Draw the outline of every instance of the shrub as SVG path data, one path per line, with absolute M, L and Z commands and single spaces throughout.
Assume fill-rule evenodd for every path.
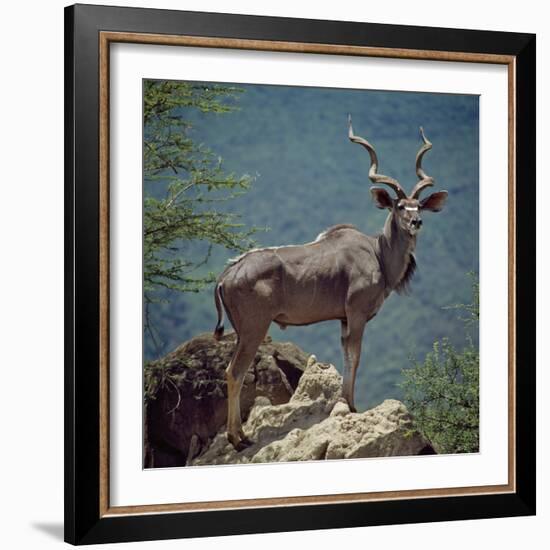
M 466 331 L 466 342 L 462 350 L 457 350 L 447 338 L 435 342 L 432 351 L 427 354 L 423 362 L 412 359 L 412 367 L 402 371 L 404 381 L 400 385 L 404 392 L 404 400 L 414 419 L 415 427 L 432 442 L 437 452 L 444 454 L 479 452 L 479 351 L 472 338 L 472 330 L 477 329 L 479 317 L 479 283 L 473 279 L 473 299 L 471 304 L 459 304 L 451 307 L 467 312 L 463 319 Z

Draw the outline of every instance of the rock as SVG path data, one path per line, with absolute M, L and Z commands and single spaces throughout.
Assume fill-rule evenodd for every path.
M 351 411 L 346 401 L 342 399 L 337 402 L 333 408 L 330 414 L 331 417 L 338 416 L 343 416 L 349 414 Z
M 145 467 L 185 466 L 209 445 L 213 437 L 226 424 L 227 408 L 225 370 L 231 359 L 235 345 L 235 333 L 229 333 L 218 342 L 209 334 L 203 334 L 183 344 L 160 360 L 150 363 L 145 370 L 146 405 L 145 410 Z M 263 404 L 280 405 L 288 402 L 296 389 L 307 361 L 307 355 L 294 344 L 274 342 L 268 336 L 259 348 L 254 361 L 245 378 L 241 395 L 241 411 L 243 419 L 247 418 L 256 398 L 264 399 Z
M 319 363 L 311 357 L 294 393 L 288 403 L 276 405 L 271 403 L 264 397 L 256 398 L 247 421 L 243 426 L 246 436 L 253 441 L 253 445 L 238 453 L 227 440 L 225 429 L 219 431 L 209 448 L 196 458 L 190 461 L 190 465 L 256 463 L 395 456 L 430 454 L 435 452 L 429 442 L 413 429 L 411 416 L 402 402 L 390 399 L 372 409 L 362 413 L 352 413 L 347 404 L 341 397 L 342 378 L 333 366 Z

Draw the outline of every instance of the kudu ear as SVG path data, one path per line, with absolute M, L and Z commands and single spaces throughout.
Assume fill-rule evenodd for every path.
M 384 189 L 376 187 L 372 187 L 370 190 L 374 202 L 376 206 L 380 209 L 393 208 L 393 201 L 388 192 Z
M 438 212 L 442 210 L 444 206 L 448 196 L 448 191 L 439 191 L 441 192 L 436 192 L 423 199 L 420 203 L 420 210 L 428 210 L 434 212 Z

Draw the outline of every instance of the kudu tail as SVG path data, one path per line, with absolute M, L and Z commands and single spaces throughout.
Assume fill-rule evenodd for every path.
M 223 317 L 224 315 L 223 305 L 221 293 L 221 283 L 218 283 L 215 288 L 215 303 L 218 316 L 218 320 L 213 335 L 214 339 L 219 341 L 222 337 L 224 333 Z

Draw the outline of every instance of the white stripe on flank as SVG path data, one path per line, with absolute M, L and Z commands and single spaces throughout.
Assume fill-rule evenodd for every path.
M 231 258 L 227 261 L 227 265 L 233 265 L 238 262 L 246 256 L 252 253 L 261 251 L 270 250 L 276 251 L 281 248 L 288 248 L 305 246 L 314 244 L 319 242 L 326 238 L 330 232 L 330 228 L 323 231 L 314 239 L 316 240 L 301 244 L 295 244 L 276 246 L 271 246 L 259 248 L 254 248 L 247 251 L 234 258 Z
M 281 248 L 286 248 L 299 247 L 314 244 L 326 236 L 322 234 L 314 241 L 302 244 L 296 244 L 276 246 L 271 246 L 259 248 L 254 248 L 247 251 L 234 258 L 230 258 L 227 262 L 228 265 L 232 265 L 239 262 L 243 258 L 252 253 L 257 252 L 269 250 L 276 251 Z

